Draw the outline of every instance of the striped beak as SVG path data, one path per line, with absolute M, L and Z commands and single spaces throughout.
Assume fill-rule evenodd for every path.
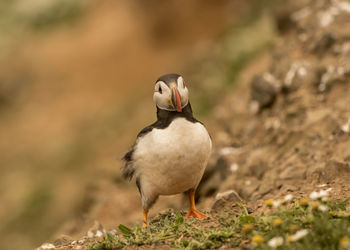
M 176 110 L 178 112 L 182 112 L 181 98 L 179 93 L 176 87 L 177 86 L 172 86 L 171 89 L 171 98 L 172 104 Z

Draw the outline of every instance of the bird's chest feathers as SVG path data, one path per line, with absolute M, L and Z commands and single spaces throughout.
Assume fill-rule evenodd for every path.
M 199 123 L 193 123 L 186 120 L 182 118 L 177 119 L 171 123 L 169 127 L 163 130 L 157 130 L 153 135 L 154 140 L 159 145 L 158 149 L 159 153 L 166 157 L 172 158 L 176 158 L 177 160 L 195 158 L 207 153 L 207 151 L 209 144 L 208 138 L 208 134 L 204 127 Z
M 136 156 L 138 160 L 138 165 L 146 171 L 148 170 L 156 172 L 166 174 L 175 179 L 178 177 L 184 178 L 184 174 L 195 175 L 199 172 L 202 172 L 209 157 L 211 146 L 211 141 L 208 132 L 202 124 L 190 122 L 183 118 L 176 118 L 166 129 L 153 129 L 151 132 L 140 139 L 137 146 Z

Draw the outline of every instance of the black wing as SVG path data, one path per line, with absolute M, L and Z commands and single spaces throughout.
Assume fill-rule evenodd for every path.
M 125 162 L 124 166 L 122 168 L 122 172 L 123 178 L 130 181 L 133 177 L 135 172 L 135 169 L 133 165 L 133 154 L 135 151 L 136 142 L 131 149 L 123 156 L 122 160 L 126 161 Z M 157 122 L 156 122 L 149 126 L 148 126 L 141 130 L 137 136 L 137 138 L 141 137 L 146 134 L 152 131 L 153 128 L 157 127 Z
M 173 120 L 178 117 L 184 117 L 189 121 L 194 123 L 201 122 L 194 118 L 192 114 L 192 109 L 190 103 L 184 107 L 183 112 L 170 111 L 162 110 L 157 107 L 157 121 L 154 123 L 142 129 L 137 136 L 137 139 L 145 135 L 150 132 L 155 128 L 162 129 L 168 127 Z M 126 153 L 122 159 L 125 161 L 125 165 L 122 168 L 123 177 L 128 180 L 131 180 L 135 172 L 135 169 L 133 165 L 133 153 L 135 152 L 135 148 L 136 144 Z

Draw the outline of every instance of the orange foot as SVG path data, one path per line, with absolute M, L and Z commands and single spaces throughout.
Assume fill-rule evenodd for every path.
M 147 226 L 147 220 L 148 214 L 148 210 L 143 210 L 143 226 L 141 227 L 146 228 Z
M 190 209 L 186 215 L 185 217 L 187 218 L 191 217 L 201 219 L 208 217 L 208 215 L 202 213 L 195 209 Z M 213 219 L 212 217 L 211 219 Z

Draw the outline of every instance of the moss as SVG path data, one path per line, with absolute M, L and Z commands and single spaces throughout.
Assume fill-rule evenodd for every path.
M 26 234 L 26 235 L 35 239 L 38 239 L 43 236 L 48 238 L 54 229 L 55 229 L 52 223 L 45 221 L 45 213 L 46 213 L 52 198 L 52 191 L 48 185 L 40 185 L 35 188 L 24 202 L 22 208 L 17 215 L 17 216 L 7 223 L 7 230 L 9 231 L 20 232 Z M 44 233 L 39 230 L 33 230 L 33 223 L 40 225 L 44 224 L 48 224 L 46 232 Z M 32 218 L 36 218 L 35 223 Z M 41 242 L 38 240 L 37 245 Z
M 54 3 L 51 7 L 35 14 L 35 15 L 29 17 L 26 23 L 27 23 L 29 27 L 35 30 L 47 30 L 52 28 L 57 25 L 66 24 L 70 23 L 74 21 L 80 16 L 82 8 L 82 4 L 77 1 L 62 1 L 64 2 L 59 1 Z

